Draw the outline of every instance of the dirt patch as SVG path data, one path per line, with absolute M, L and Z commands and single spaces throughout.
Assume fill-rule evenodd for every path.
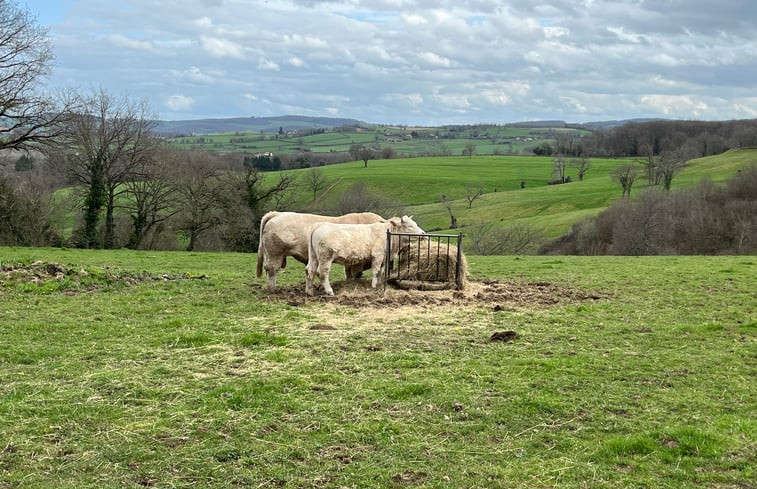
M 509 342 L 514 341 L 517 337 L 517 333 L 514 331 L 499 331 L 492 334 L 489 341 L 494 341 Z
M 153 274 L 146 272 L 134 272 L 107 267 L 99 269 L 87 269 L 40 261 L 29 263 L 1 263 L 0 268 L 0 291 L 4 288 L 20 288 L 27 291 L 39 290 L 46 292 L 52 292 L 57 291 L 67 293 L 86 292 L 119 285 L 134 285 L 147 282 L 167 281 L 187 279 L 208 279 L 206 275 L 196 276 L 188 274 Z
M 310 303 L 322 303 L 359 308 L 393 308 L 404 306 L 486 305 L 496 312 L 524 306 L 552 306 L 601 299 L 601 294 L 574 289 L 558 284 L 543 282 L 528 283 L 528 282 L 485 280 L 469 280 L 465 291 L 445 290 L 402 290 L 391 287 L 372 289 L 368 280 L 333 282 L 334 296 L 323 295 L 322 291 L 313 297 L 305 296 L 304 284 L 279 288 L 272 292 L 262 290 L 261 295 L 269 300 L 298 306 Z

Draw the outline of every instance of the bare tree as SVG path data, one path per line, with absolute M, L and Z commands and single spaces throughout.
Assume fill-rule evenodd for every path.
M 134 178 L 145 159 L 150 158 L 157 145 L 157 141 L 150 132 L 156 118 L 145 101 L 133 102 L 125 97 L 115 97 L 101 89 L 89 95 L 79 97 L 76 105 L 81 109 L 70 115 L 67 122 L 66 141 L 70 149 L 67 160 L 67 169 L 70 176 L 87 187 L 84 203 L 84 228 L 81 238 L 83 247 L 114 247 L 115 229 L 114 211 L 118 195 L 126 190 L 123 184 Z M 98 229 L 102 208 L 106 212 L 104 240 L 100 242 Z
M 617 167 L 612 174 L 612 178 L 620 183 L 623 191 L 622 197 L 630 196 L 632 186 L 639 175 L 639 165 L 627 164 Z
M 283 173 L 279 173 L 277 181 L 271 185 L 265 187 L 265 175 L 259 172 L 254 167 L 249 167 L 244 175 L 245 193 L 246 204 L 252 212 L 256 222 L 259 222 L 263 215 L 266 204 L 268 202 L 276 196 L 285 193 L 293 185 L 294 181 L 293 177 L 289 174 Z
M 457 219 L 453 212 L 453 208 L 452 201 L 447 199 L 447 195 L 441 195 L 441 202 L 444 207 L 447 211 L 450 217 L 450 229 L 457 229 L 458 227 Z
M 49 98 L 42 95 L 39 91 L 40 79 L 49 73 L 53 59 L 52 49 L 47 30 L 38 26 L 28 11 L 18 8 L 10 1 L 0 1 L 0 121 L 0 149 L 28 149 L 38 147 L 55 140 L 66 111 Z
M 178 215 L 178 229 L 188 238 L 187 251 L 193 251 L 197 245 L 200 237 L 209 230 L 215 227 L 220 222 L 221 206 L 224 193 L 224 189 L 221 183 L 221 171 L 226 168 L 222 161 L 210 153 L 203 151 L 184 152 L 182 166 L 176 169 L 175 177 L 177 206 L 183 210 Z
M 273 186 L 281 190 L 270 195 L 270 202 L 272 205 L 267 206 L 273 210 L 280 211 L 291 208 L 294 204 L 296 197 L 296 188 L 294 176 L 288 173 L 280 172 L 279 175 L 279 182 Z
M 664 235 L 670 232 L 672 226 L 664 210 L 666 203 L 665 195 L 658 191 L 651 191 L 642 193 L 638 201 L 624 201 L 616 205 L 623 207 L 623 212 L 618 214 L 618 218 L 613 229 L 613 240 L 608 252 L 617 255 L 631 255 L 636 256 L 641 255 L 658 254 L 661 244 L 665 242 Z
M 664 150 L 658 161 L 656 169 L 661 178 L 664 190 L 669 191 L 671 188 L 672 180 L 685 166 L 689 158 L 686 151 L 681 148 Z
M 646 141 L 640 144 L 639 148 L 639 152 L 645 157 L 645 161 L 647 173 L 647 178 L 649 186 L 654 184 L 654 175 L 656 164 L 654 150 L 654 143 Z
M 499 228 L 491 221 L 466 228 L 466 232 L 474 252 L 479 255 L 494 255 L 535 253 L 540 245 L 545 239 L 545 235 L 542 230 L 531 224 L 515 224 L 506 228 Z
M 353 144 L 349 149 L 350 154 L 357 160 L 362 160 L 364 163 L 364 167 L 368 167 L 368 161 L 376 158 L 377 152 L 373 149 L 369 147 L 365 146 L 361 144 Z
M 133 249 L 141 248 L 144 240 L 157 225 L 166 221 L 179 211 L 175 201 L 176 186 L 174 180 L 175 169 L 180 167 L 182 160 L 180 151 L 168 148 L 161 148 L 149 158 L 141 159 L 136 167 L 132 178 L 125 182 L 126 192 L 128 196 L 123 207 L 131 216 L 133 228 L 129 241 L 126 246 Z
M 571 159 L 569 165 L 577 169 L 579 181 L 581 181 L 584 179 L 585 175 L 591 167 L 590 160 L 584 156 L 581 156 L 577 158 Z
M 312 167 L 304 174 L 303 179 L 305 187 L 312 191 L 313 195 L 313 201 L 315 201 L 318 192 L 328 186 L 328 179 L 322 170 L 316 167 Z
M 470 159 L 475 154 L 476 150 L 476 146 L 474 143 L 470 142 L 465 144 L 463 151 L 462 149 L 462 154 L 463 156 L 467 155 Z
M 347 189 L 342 195 L 334 210 L 336 214 L 345 214 L 353 212 L 373 212 L 383 216 L 397 216 L 405 214 L 405 207 L 400 203 L 390 199 L 376 193 L 367 188 L 364 182 L 356 182 Z
M 54 195 L 52 183 L 49 177 L 37 169 L 23 172 L 14 176 L 0 172 L 0 245 L 45 246 L 60 243 L 60 235 L 53 229 L 54 215 L 57 210 L 54 200 Z
M 483 195 L 484 190 L 482 185 L 475 186 L 470 184 L 466 186 L 465 193 L 465 197 L 468 204 L 468 209 L 472 208 L 472 203 Z
M 566 183 L 566 172 L 568 161 L 564 156 L 560 156 L 553 158 L 553 174 L 556 176 L 560 183 Z

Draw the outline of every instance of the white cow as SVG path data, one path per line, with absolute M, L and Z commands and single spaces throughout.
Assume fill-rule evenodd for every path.
M 267 276 L 266 287 L 273 291 L 276 287 L 276 276 L 280 268 L 286 268 L 286 256 L 291 256 L 303 263 L 307 263 L 308 257 L 308 239 L 311 227 L 317 222 L 351 223 L 357 224 L 383 221 L 382 217 L 373 213 L 352 213 L 337 217 L 291 212 L 279 212 L 273 211 L 265 214 L 260 223 L 259 246 L 258 250 L 256 276 L 261 277 L 264 264 Z M 362 265 L 346 269 L 347 278 L 357 278 L 363 270 Z
M 327 295 L 334 295 L 329 279 L 331 264 L 335 262 L 345 265 L 345 267 L 370 261 L 372 273 L 372 287 L 375 288 L 382 274 L 386 252 L 387 232 L 414 234 L 426 234 L 408 215 L 401 218 L 395 217 L 383 222 L 368 224 L 350 224 L 318 223 L 313 226 L 309 241 L 309 256 L 306 268 L 306 294 L 313 295 L 313 277 L 317 274 Z M 399 238 L 391 239 L 391 256 L 395 257 L 399 251 Z

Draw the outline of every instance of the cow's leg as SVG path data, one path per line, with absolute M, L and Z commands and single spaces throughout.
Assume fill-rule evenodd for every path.
M 274 256 L 270 257 L 266 256 L 265 264 L 266 278 L 266 286 L 268 290 L 272 291 L 276 289 L 276 278 L 282 259 L 278 257 Z M 285 260 L 285 256 L 283 259 Z
M 314 263 L 309 260 L 306 267 L 306 295 L 310 296 L 314 296 L 313 277 L 316 272 L 316 267 Z
M 345 265 L 345 274 L 347 280 L 357 280 L 361 277 L 363 269 L 363 265 L 361 263 L 356 265 Z
M 377 261 L 372 264 L 372 288 L 376 288 L 377 284 L 382 280 L 383 270 L 383 260 Z
M 319 265 L 317 273 L 320 279 L 325 292 L 328 295 L 333 296 L 334 294 L 333 290 L 330 284 L 329 279 L 330 270 L 332 262 L 329 260 L 325 260 Z

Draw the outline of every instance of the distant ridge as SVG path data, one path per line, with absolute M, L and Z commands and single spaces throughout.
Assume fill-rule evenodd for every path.
M 156 121 L 154 131 L 160 135 L 169 137 L 182 135 L 205 134 L 252 131 L 275 133 L 281 129 L 285 131 L 295 131 L 309 129 L 329 129 L 337 127 L 354 125 L 371 126 L 372 124 L 360 120 L 347 118 L 315 117 L 295 115 L 284 115 L 268 117 L 253 117 L 211 118 L 194 120 Z M 506 126 L 532 128 L 583 128 L 591 130 L 610 129 L 630 123 L 641 123 L 665 119 L 651 118 L 635 118 L 633 119 L 583 122 L 585 123 L 571 123 L 560 120 L 543 120 L 525 121 L 502 124 Z
M 583 122 L 585 123 L 571 123 L 560 120 L 543 120 L 525 121 L 505 124 L 513 127 L 536 128 L 574 128 L 579 127 L 591 130 L 608 129 L 622 126 L 629 123 L 642 123 L 666 119 L 654 118 L 633 118 L 633 119 L 599 121 Z
M 293 131 L 305 129 L 315 129 L 322 128 L 326 129 L 348 125 L 365 124 L 355 119 L 323 117 L 314 117 L 290 115 L 271 117 L 244 117 L 167 121 L 157 120 L 153 130 L 160 135 L 169 136 L 245 131 L 278 132 L 280 128 L 286 131 Z
M 667 119 L 655 118 L 634 118 L 632 119 L 600 121 L 596 121 L 583 123 L 580 125 L 590 130 L 603 129 L 608 129 L 622 126 L 629 123 L 644 123 L 649 122 L 666 120 Z

